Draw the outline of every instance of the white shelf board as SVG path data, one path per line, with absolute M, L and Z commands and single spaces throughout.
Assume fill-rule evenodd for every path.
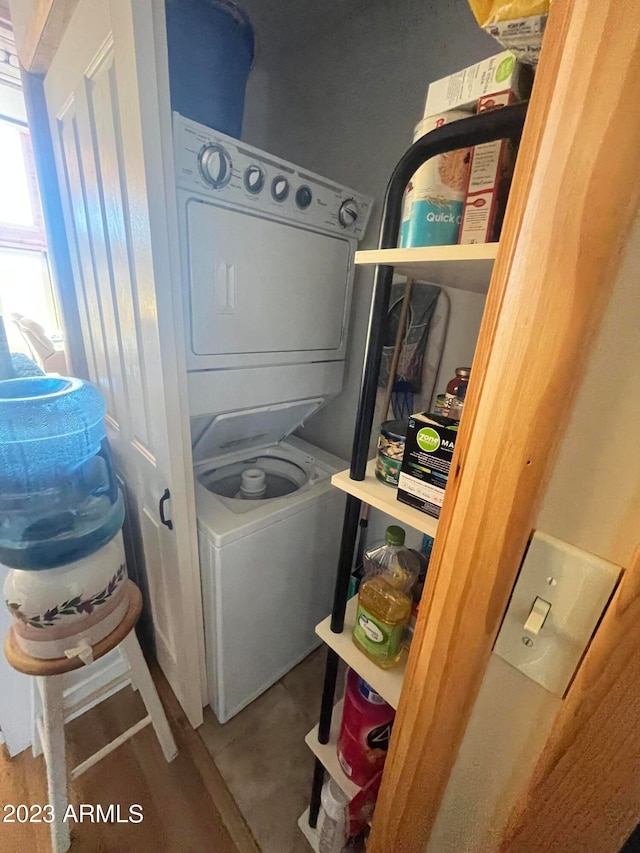
M 396 496 L 397 492 L 396 488 L 385 484 L 375 477 L 375 460 L 371 460 L 367 465 L 365 481 L 351 480 L 349 470 L 342 471 L 332 476 L 332 484 L 338 488 L 391 516 L 398 521 L 434 538 L 438 525 L 438 520 L 416 509 L 398 501 Z
M 308 820 L 309 816 L 309 809 L 308 807 L 298 820 L 298 826 L 300 830 L 305 837 L 311 848 L 315 853 L 319 853 L 319 848 L 317 831 L 309 826 Z
M 332 721 L 329 740 L 328 744 L 321 744 L 318 739 L 318 728 L 317 724 L 306 736 L 304 741 L 323 765 L 325 769 L 336 782 L 349 800 L 353 799 L 361 789 L 344 774 L 337 755 L 337 744 L 341 723 L 344 703 L 342 699 L 334 707 L 332 713 Z
M 355 264 L 386 264 L 394 266 L 396 273 L 422 281 L 427 281 L 445 286 L 478 293 L 487 293 L 499 243 L 435 246 L 400 249 L 374 250 L 362 250 L 355 253 Z
M 399 664 L 392 669 L 386 670 L 379 667 L 360 651 L 353 642 L 352 635 L 357 609 L 357 595 L 351 598 L 347 604 L 343 632 L 339 634 L 334 633 L 330 628 L 331 616 L 326 618 L 316 628 L 317 635 L 332 649 L 376 691 L 395 709 L 397 709 L 403 682 L 407 658 L 407 653 L 405 649 Z

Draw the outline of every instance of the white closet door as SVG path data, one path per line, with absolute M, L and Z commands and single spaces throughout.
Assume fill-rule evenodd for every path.
M 170 137 L 166 60 L 162 53 L 164 20 L 161 0 L 80 0 L 46 77 L 45 90 L 63 202 L 90 377 L 103 391 L 108 407 L 108 431 L 119 473 L 126 485 L 131 524 L 148 581 L 158 661 L 194 727 L 202 722 L 203 634 L 195 526 L 195 516 L 185 389 L 174 329 L 174 302 L 166 187 L 163 171 L 163 141 Z M 163 508 L 171 528 L 160 521 L 160 501 L 168 488 L 170 495 Z

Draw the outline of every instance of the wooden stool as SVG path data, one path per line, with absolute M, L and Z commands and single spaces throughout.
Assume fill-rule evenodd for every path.
M 71 771 L 70 778 L 75 779 L 150 723 L 154 728 L 166 760 L 171 761 L 178 753 L 167 719 L 133 629 L 141 613 L 142 599 L 139 589 L 132 581 L 128 580 L 129 607 L 124 618 L 114 631 L 93 647 L 93 661 L 99 659 L 117 646 L 128 665 L 128 670 L 83 699 L 82 708 L 64 708 L 62 675 L 85 665 L 79 658 L 38 659 L 24 653 L 17 644 L 12 627 L 8 632 L 5 642 L 5 655 L 10 665 L 18 671 L 34 676 L 42 707 L 42 716 L 35 714 L 33 754 L 44 753 L 46 763 L 49 801 L 54 811 L 54 821 L 50 824 L 53 853 L 65 853 L 70 847 L 69 823 L 62 821 L 68 804 L 64 728 L 64 723 L 71 715 L 76 716 L 86 710 L 86 706 L 118 687 L 129 683 L 140 692 L 147 712 L 145 717 Z

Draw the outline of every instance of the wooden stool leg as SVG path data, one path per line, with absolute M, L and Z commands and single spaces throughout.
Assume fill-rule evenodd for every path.
M 145 705 L 165 757 L 168 762 L 172 761 L 176 756 L 178 751 L 166 717 L 165 713 L 133 629 L 121 643 L 121 647 L 126 655 L 131 671 L 132 680 L 139 691 Z
M 69 824 L 63 821 L 67 806 L 67 782 L 65 752 L 63 693 L 63 678 L 59 676 L 37 676 L 42 698 L 43 714 L 42 746 L 46 759 L 49 804 L 53 806 L 55 819 L 51 825 L 51 837 L 53 853 L 66 853 L 70 846 Z
M 42 747 L 38 722 L 42 716 L 42 703 L 39 690 L 37 684 L 36 679 L 32 677 L 31 682 L 32 718 L 32 753 L 35 758 L 42 754 Z

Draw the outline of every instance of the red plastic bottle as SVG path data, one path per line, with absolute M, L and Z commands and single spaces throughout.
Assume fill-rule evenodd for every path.
M 361 787 L 373 778 L 383 767 L 388 748 L 390 735 L 395 712 L 355 671 L 349 669 L 341 728 L 337 746 L 338 758 L 344 773 L 356 784 Z

